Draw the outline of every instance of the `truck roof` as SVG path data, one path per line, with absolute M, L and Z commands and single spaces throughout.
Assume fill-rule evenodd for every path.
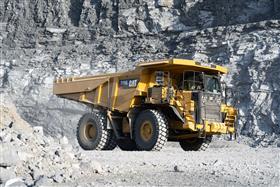
M 177 66 L 177 67 L 180 66 L 188 67 L 191 69 L 197 70 L 200 71 L 209 71 L 217 73 L 220 72 L 221 74 L 225 74 L 228 72 L 227 68 L 218 65 L 212 64 L 202 63 L 192 60 L 182 59 L 173 58 L 169 59 L 166 59 L 153 61 L 147 62 L 142 62 L 137 65 L 138 67 L 149 68 L 160 68 L 164 67 L 169 68 Z

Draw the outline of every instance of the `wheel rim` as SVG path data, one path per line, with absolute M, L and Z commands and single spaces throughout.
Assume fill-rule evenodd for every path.
M 97 131 L 95 125 L 91 124 L 93 123 L 88 123 L 85 128 L 85 136 L 88 140 L 92 140 L 96 139 Z
M 147 121 L 143 122 L 141 126 L 140 131 L 141 138 L 145 141 L 149 141 L 152 137 L 153 131 L 153 127 L 151 122 L 150 121 Z

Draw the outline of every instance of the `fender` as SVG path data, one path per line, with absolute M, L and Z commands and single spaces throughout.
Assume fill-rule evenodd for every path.
M 182 121 L 180 122 L 185 123 L 185 121 L 178 111 L 174 106 L 170 106 L 170 108 L 171 108 L 174 115 L 175 117 L 176 115 L 177 120 Z

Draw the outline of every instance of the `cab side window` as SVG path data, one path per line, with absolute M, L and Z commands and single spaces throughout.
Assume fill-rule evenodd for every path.
M 190 71 L 186 71 L 185 73 L 184 71 L 184 75 L 183 88 L 185 90 L 199 90 L 203 89 L 203 78 L 202 73 L 198 72 Z

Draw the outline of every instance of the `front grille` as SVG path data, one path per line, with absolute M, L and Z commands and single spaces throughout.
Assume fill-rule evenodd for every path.
M 221 104 L 221 96 L 220 94 L 208 93 L 202 93 L 201 100 L 201 106 L 200 104 L 201 110 L 201 119 L 204 120 L 215 122 L 222 122 L 222 118 L 220 110 Z

